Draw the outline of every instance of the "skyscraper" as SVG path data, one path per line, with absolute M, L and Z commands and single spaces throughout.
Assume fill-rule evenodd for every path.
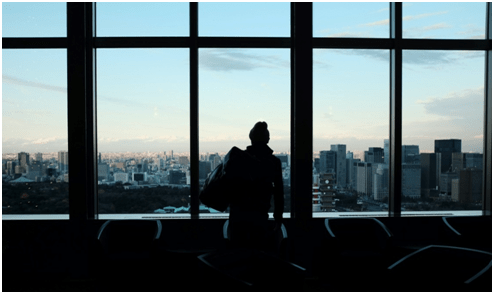
M 42 153 L 35 153 L 34 156 L 36 161 L 41 162 L 42 162 Z
M 441 159 L 440 161 L 441 153 L 420 153 L 421 177 L 421 195 L 425 197 L 432 197 L 437 195 L 439 189 L 440 181 Z
M 402 164 L 402 194 L 405 196 L 415 198 L 420 198 L 421 194 L 421 168 L 420 164 L 414 164 L 411 163 L 407 164 Z
M 452 179 L 452 183 L 451 196 L 452 200 L 456 202 L 467 203 L 473 203 L 480 202 L 482 198 L 482 170 L 474 168 L 467 168 L 459 171 L 458 179 Z
M 384 163 L 389 164 L 390 157 L 389 156 L 389 139 L 384 139 Z
M 336 153 L 336 185 L 337 185 L 339 189 L 346 188 L 347 185 L 346 180 L 346 145 L 342 144 L 337 144 L 335 145 L 331 145 L 331 151 L 335 151 Z
M 335 173 L 336 171 L 336 161 L 337 155 L 335 151 L 320 151 L 320 162 L 319 173 Z
M 382 200 L 383 198 L 388 196 L 389 184 L 389 169 L 387 164 L 377 164 L 378 166 L 376 171 L 373 175 L 373 194 L 374 200 Z
M 374 163 L 384 163 L 384 150 L 383 148 L 375 147 L 369 147 L 369 150 L 364 152 L 364 160 L 365 162 Z
M 461 139 L 446 139 L 444 140 L 434 140 L 434 153 L 441 153 L 441 173 L 447 172 L 450 168 L 452 164 L 452 152 L 461 152 Z
M 29 159 L 29 153 L 24 152 L 20 152 L 19 154 L 18 152 L 18 159 L 19 165 L 24 173 L 25 171 L 26 173 L 27 166 L 30 164 Z
M 420 157 L 419 146 L 417 145 L 402 145 L 402 163 L 405 164 L 416 164 L 420 163 Z
M 66 151 L 59 151 L 58 154 L 58 161 L 59 167 L 58 167 L 60 172 L 68 172 L 68 152 Z
M 371 195 L 372 193 L 372 163 L 361 162 L 357 162 L 359 163 L 356 163 L 357 167 L 357 192 L 367 195 Z

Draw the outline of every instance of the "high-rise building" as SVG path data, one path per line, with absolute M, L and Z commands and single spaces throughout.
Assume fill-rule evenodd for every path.
M 452 180 L 458 178 L 458 173 L 450 171 L 450 172 L 441 173 L 440 190 L 441 194 L 444 194 L 448 196 L 451 196 L 452 186 Z
M 42 162 L 43 160 L 43 158 L 42 153 L 38 153 L 40 152 L 34 154 L 34 156 L 35 160 L 39 162 Z
M 19 166 L 21 167 L 22 171 L 22 172 L 26 172 L 27 168 L 28 165 L 30 164 L 29 159 L 29 153 L 24 152 L 20 152 L 19 154 L 18 152 L 18 158 Z
M 186 174 L 184 172 L 177 170 L 170 170 L 169 173 L 168 177 L 169 181 L 169 184 L 180 184 L 185 183 Z
M 453 153 L 452 154 L 452 171 L 454 171 L 458 172 L 462 169 L 467 168 L 476 168 L 482 170 L 483 168 L 483 154 L 477 153 L 459 153 L 455 152 Z
M 453 201 L 463 203 L 477 203 L 481 201 L 482 197 L 482 178 L 483 174 L 482 170 L 474 168 L 466 168 L 460 170 L 458 174 L 458 178 L 452 180 L 451 197 Z
M 98 166 L 98 180 L 108 180 L 110 173 L 110 168 L 108 164 L 104 163 L 99 163 Z
M 66 151 L 59 151 L 58 154 L 58 166 L 59 172 L 68 172 L 68 152 Z
M 351 185 L 352 169 L 353 165 L 353 152 L 348 151 L 346 155 L 346 160 L 345 158 L 346 164 L 346 181 L 347 187 L 351 189 L 352 188 Z
M 284 168 L 289 166 L 288 157 L 288 155 L 286 154 L 275 154 L 276 157 L 280 159 L 283 169 Z
M 434 153 L 441 153 L 441 173 L 445 173 L 451 168 L 452 162 L 452 153 L 456 152 L 457 153 L 461 152 L 461 139 L 447 139 L 443 140 L 434 140 Z
M 313 167 L 315 169 L 315 173 L 320 173 L 320 158 L 314 158 Z
M 339 189 L 347 188 L 345 187 L 347 186 L 346 179 L 346 145 L 342 144 L 337 144 L 335 145 L 331 145 L 331 151 L 335 151 L 336 153 L 336 184 Z
M 384 139 L 384 163 L 389 164 L 390 160 L 389 153 L 389 139 Z
M 421 194 L 421 165 L 419 164 L 406 163 L 402 165 L 402 192 L 403 196 L 415 198 L 420 198 Z
M 15 174 L 15 170 L 17 163 L 14 161 L 8 161 L 7 164 L 7 174 L 9 175 L 13 175 Z
M 419 146 L 417 145 L 402 145 L 402 164 L 419 164 L 420 162 L 420 157 Z
M 483 170 L 483 154 L 479 153 L 464 153 L 464 160 L 465 164 L 464 168 L 476 168 L 482 170 Z
M 358 163 L 362 160 L 358 158 L 354 158 L 351 164 L 352 168 L 351 167 L 350 180 L 350 185 L 351 189 L 356 190 L 357 190 L 357 175 Z
M 440 181 L 441 159 L 440 161 L 441 153 L 420 153 L 421 177 L 421 195 L 425 197 L 429 197 L 436 196 L 439 190 Z
M 179 156 L 178 159 L 178 163 L 185 166 L 189 164 L 189 160 L 187 156 Z
M 357 187 L 357 192 L 366 195 L 371 195 L 372 193 L 372 163 L 362 162 L 358 162 L 356 163 L 357 167 L 356 179 Z
M 328 151 L 324 150 L 326 151 L 320 151 L 320 168 L 319 173 L 334 173 L 336 172 L 336 168 L 337 154 L 335 151 Z
M 211 163 L 208 161 L 199 161 L 199 179 L 206 179 L 208 175 L 211 171 Z
M 389 168 L 387 164 L 377 164 L 377 169 L 373 176 L 373 194 L 374 200 L 381 200 L 386 197 L 388 196 L 389 186 Z
M 365 162 L 376 163 L 384 163 L 384 149 L 379 147 L 369 147 L 369 150 L 364 152 L 364 160 Z

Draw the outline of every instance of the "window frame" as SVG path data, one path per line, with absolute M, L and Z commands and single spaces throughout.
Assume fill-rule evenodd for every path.
M 390 128 L 389 217 L 401 217 L 401 213 L 402 77 L 402 50 L 464 50 L 485 52 L 484 110 L 483 173 L 482 215 L 492 215 L 492 18 L 492 2 L 486 2 L 486 38 L 482 40 L 460 39 L 456 40 L 438 39 L 403 39 L 402 34 L 402 3 L 390 2 L 390 38 L 314 38 L 312 30 L 312 3 L 290 3 L 290 15 L 291 37 L 198 37 L 198 2 L 189 3 L 190 36 L 186 37 L 96 37 L 96 3 L 67 3 L 67 37 L 26 38 L 2 37 L 3 49 L 67 49 L 68 111 L 69 172 L 72 176 L 69 185 L 69 220 L 98 220 L 97 169 L 97 153 L 96 48 L 188 48 L 190 52 L 190 108 L 191 204 L 190 215 L 192 219 L 199 219 L 199 147 L 198 48 L 289 48 L 291 53 L 291 124 L 290 128 L 291 162 L 291 208 L 290 215 L 297 222 L 312 219 L 312 86 L 312 49 L 390 49 Z

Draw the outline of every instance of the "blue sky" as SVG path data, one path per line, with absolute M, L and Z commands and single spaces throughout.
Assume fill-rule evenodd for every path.
M 189 151 L 189 54 L 187 49 L 97 49 L 98 117 L 98 143 L 100 152 Z M 248 133 L 257 120 L 266 120 L 272 133 L 270 145 L 275 151 L 288 152 L 290 144 L 290 54 L 288 49 L 211 49 L 199 51 L 199 128 L 201 152 L 225 152 L 233 145 L 243 148 L 249 144 Z M 421 151 L 432 151 L 434 138 L 461 138 L 464 151 L 482 151 L 483 76 L 483 52 L 431 51 L 405 51 L 404 55 L 403 86 L 403 142 L 420 146 Z M 331 144 L 347 144 L 347 151 L 361 151 L 371 147 L 381 147 L 389 132 L 389 50 L 314 50 L 314 151 L 329 149 Z M 13 50 L 3 49 L 2 54 L 2 152 L 52 152 L 67 149 L 66 74 L 66 50 Z M 97 3 L 97 36 L 187 36 L 188 30 L 188 3 Z M 289 3 L 199 3 L 199 35 L 204 36 L 265 36 L 288 37 L 290 32 Z M 404 38 L 483 38 L 485 23 L 485 3 L 404 3 Z M 389 3 L 314 3 L 314 37 L 374 37 L 385 38 L 389 36 Z M 65 3 L 4 3 L 2 7 L 2 33 L 4 37 L 65 37 Z

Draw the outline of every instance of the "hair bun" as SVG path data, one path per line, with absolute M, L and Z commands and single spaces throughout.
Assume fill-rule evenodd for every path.
M 267 123 L 263 121 L 261 121 L 256 123 L 250 132 L 249 137 L 250 138 L 252 142 L 261 142 L 267 144 L 269 141 L 269 132 L 267 129 Z

